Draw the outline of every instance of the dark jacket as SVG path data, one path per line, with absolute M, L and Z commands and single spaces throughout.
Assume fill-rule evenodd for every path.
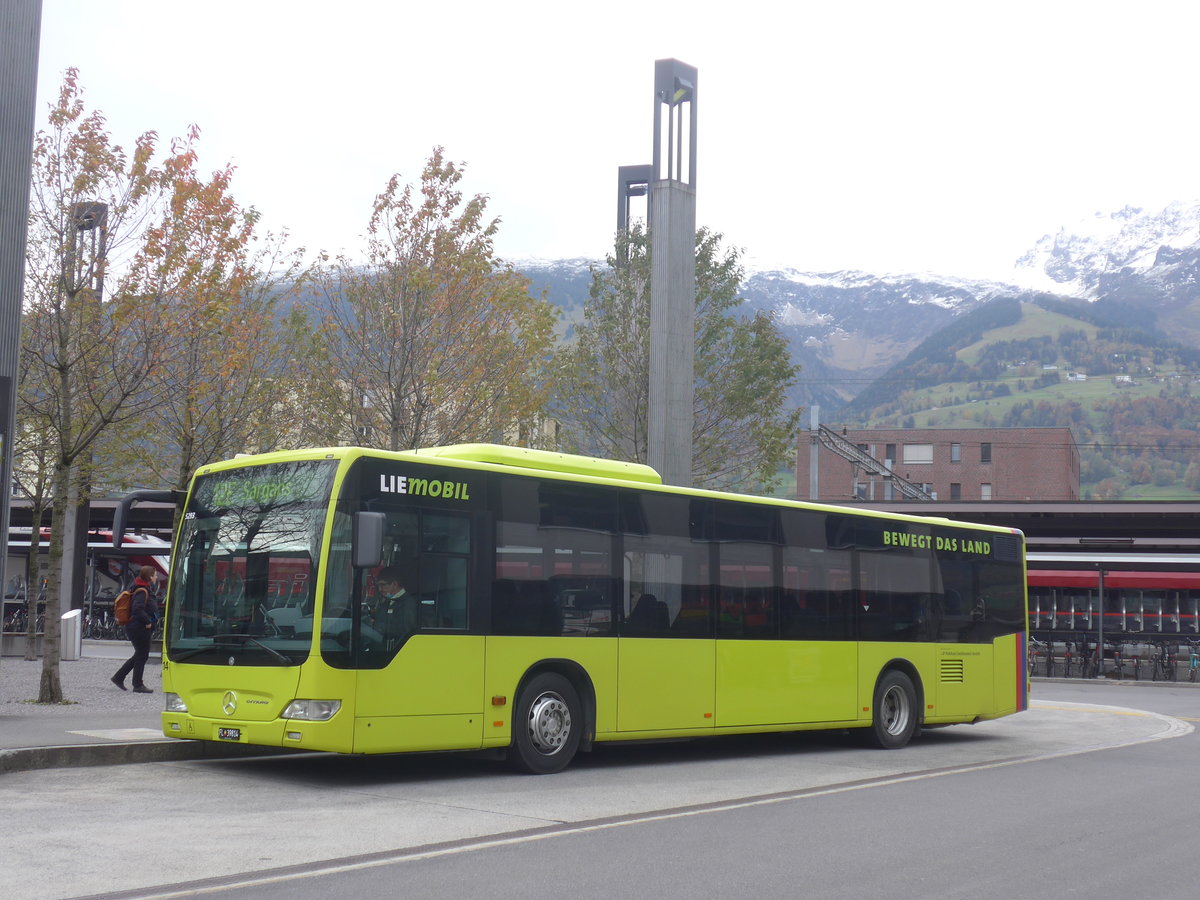
M 159 619 L 159 610 L 157 600 L 150 585 L 139 576 L 135 581 L 132 593 L 131 604 L 130 626 L 141 628 L 152 627 Z
M 373 612 L 373 625 L 382 635 L 388 638 L 405 637 L 415 632 L 420 624 L 420 601 L 416 596 L 403 591 L 400 596 L 389 598 L 380 598 L 377 603 Z

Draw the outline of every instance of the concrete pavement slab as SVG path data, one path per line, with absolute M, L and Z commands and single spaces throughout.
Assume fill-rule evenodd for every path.
M 125 642 L 85 642 L 81 659 L 60 661 L 59 674 L 65 700 L 59 704 L 37 704 L 43 665 L 41 660 L 28 661 L 7 656 L 0 660 L 0 773 L 37 768 L 189 759 L 222 756 L 286 752 L 275 748 L 248 748 L 166 738 L 161 732 L 161 661 L 154 655 L 145 669 L 145 683 L 156 692 L 146 695 L 118 689 L 109 679 L 132 651 Z

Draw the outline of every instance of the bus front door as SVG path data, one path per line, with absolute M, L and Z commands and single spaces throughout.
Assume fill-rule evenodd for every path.
M 476 635 L 442 634 L 417 634 L 408 639 L 385 668 L 364 669 L 357 672 L 357 689 L 354 752 L 397 752 L 443 749 L 473 749 L 481 746 L 483 730 L 484 637 Z

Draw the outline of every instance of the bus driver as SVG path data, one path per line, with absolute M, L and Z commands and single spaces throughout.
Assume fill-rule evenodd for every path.
M 389 644 L 412 634 L 417 630 L 420 620 L 420 602 L 418 597 L 407 592 L 403 585 L 404 580 L 399 568 L 388 566 L 381 569 L 375 577 L 377 597 L 373 606 L 369 607 L 365 619 Z

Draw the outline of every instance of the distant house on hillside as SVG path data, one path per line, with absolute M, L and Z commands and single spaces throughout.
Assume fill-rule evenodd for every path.
M 1037 428 L 845 429 L 844 437 L 881 464 L 873 474 L 821 445 L 812 443 L 809 433 L 802 433 L 797 444 L 797 498 L 837 502 L 860 501 L 897 501 L 902 499 L 888 475 L 882 473 L 893 472 L 918 485 L 939 500 L 986 501 L 1076 501 L 1080 499 L 1080 455 L 1069 427 L 1041 427 Z M 812 489 L 814 474 L 811 454 L 816 447 L 816 496 Z

